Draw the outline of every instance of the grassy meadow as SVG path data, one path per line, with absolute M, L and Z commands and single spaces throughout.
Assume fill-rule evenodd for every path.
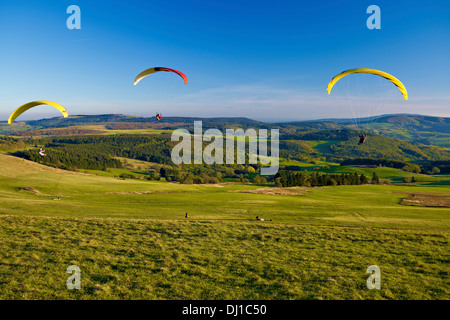
M 403 205 L 401 199 L 426 194 L 447 200 L 450 196 L 449 175 L 436 176 L 411 184 L 348 186 L 313 188 L 278 188 L 237 183 L 225 183 L 214 185 L 195 185 L 117 178 L 55 169 L 0 153 L 0 299 L 332 299 L 450 299 L 449 270 L 450 249 L 449 244 L 450 208 L 441 206 Z M 381 290 L 368 290 L 366 268 L 375 264 L 381 269 Z M 81 290 L 69 290 L 65 284 L 70 275 L 65 271 L 72 264 L 81 268 Z M 390 168 L 379 168 L 379 177 L 393 178 Z M 265 221 L 256 221 L 255 216 L 261 216 Z M 335 173 L 340 167 L 330 167 Z

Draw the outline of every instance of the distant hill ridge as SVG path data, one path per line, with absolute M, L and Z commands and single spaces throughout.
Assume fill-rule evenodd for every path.
M 194 121 L 202 121 L 204 128 L 217 128 L 223 130 L 227 128 L 264 128 L 269 129 L 278 128 L 282 134 L 290 134 L 302 131 L 322 131 L 355 130 L 351 119 L 326 119 L 285 122 L 263 122 L 244 117 L 214 117 L 210 118 L 194 117 L 163 117 L 161 121 L 157 121 L 154 117 L 142 117 L 117 114 L 101 114 L 99 115 L 72 115 L 67 118 L 58 117 L 46 119 L 27 121 L 17 121 L 21 125 L 10 126 L 5 123 L 0 123 L 0 134 L 11 134 L 15 132 L 21 132 L 53 128 L 61 128 L 73 126 L 98 124 L 129 123 L 157 124 L 159 128 L 172 128 L 179 127 L 192 128 Z M 442 117 L 412 114 L 389 114 L 359 119 L 362 128 L 368 123 L 372 123 L 370 131 L 376 134 L 409 142 L 450 148 L 450 117 Z
M 50 125 L 57 126 L 64 125 L 64 126 L 76 124 L 89 123 L 120 122 L 157 122 L 154 116 L 149 117 L 139 116 L 132 116 L 120 114 L 100 114 L 98 115 L 72 115 L 65 119 L 60 117 L 36 120 L 28 120 L 23 122 L 32 126 L 41 126 L 46 127 Z M 174 117 L 165 117 L 160 121 L 163 123 L 202 121 L 213 122 L 246 123 L 254 123 L 274 125 L 281 125 L 303 123 L 315 123 L 320 122 L 329 123 L 350 124 L 355 120 L 351 118 L 328 118 L 312 120 L 304 120 L 273 122 L 267 122 L 255 120 L 245 117 L 184 117 L 176 116 Z M 385 122 L 403 124 L 419 125 L 428 124 L 428 125 L 435 124 L 450 126 L 450 117 L 443 117 L 414 114 L 400 114 L 389 114 L 362 118 L 358 119 L 359 123 L 372 122 L 375 118 L 377 122 Z M 445 129 L 450 131 L 450 127 Z

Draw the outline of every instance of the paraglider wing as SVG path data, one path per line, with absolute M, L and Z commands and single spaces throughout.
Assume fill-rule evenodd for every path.
M 151 74 L 156 72 L 163 71 L 172 72 L 177 74 L 181 77 L 183 78 L 185 84 L 187 84 L 188 80 L 186 76 L 181 72 L 177 70 L 169 68 L 161 67 L 153 67 L 155 68 L 150 68 L 141 72 L 141 73 L 137 75 L 134 81 L 134 85 L 135 85 L 145 77 Z
M 402 94 L 405 100 L 409 99 L 408 98 L 407 90 L 400 80 L 399 80 L 393 76 L 385 72 L 379 70 L 364 68 L 357 68 L 353 69 L 350 69 L 342 72 L 334 77 L 329 83 L 327 88 L 327 92 L 329 95 L 334 85 L 342 78 L 350 74 L 357 73 L 365 73 L 377 75 L 382 77 L 390 81 L 395 85 L 396 85 Z
M 64 118 L 67 118 L 68 116 L 67 110 L 61 105 L 55 102 L 42 100 L 38 100 L 40 101 L 33 101 L 25 104 L 16 109 L 10 116 L 8 120 L 8 124 L 10 124 L 19 116 L 26 111 L 36 106 L 41 105 L 48 105 L 52 106 L 57 109 L 63 114 Z

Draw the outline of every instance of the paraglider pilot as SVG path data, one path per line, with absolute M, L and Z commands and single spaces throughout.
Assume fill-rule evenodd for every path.
M 364 134 L 359 134 L 359 140 L 358 145 L 364 144 L 366 140 L 366 135 Z

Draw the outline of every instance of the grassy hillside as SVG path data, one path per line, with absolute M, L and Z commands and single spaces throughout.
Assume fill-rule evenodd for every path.
M 448 279 L 449 233 L 449 208 L 400 205 L 401 200 L 417 193 L 450 197 L 449 184 L 388 186 L 380 185 L 280 189 L 231 183 L 210 186 L 186 185 L 150 181 L 124 180 L 65 171 L 47 167 L 25 160 L 0 154 L 0 212 L 1 230 L 0 299 L 331 299 L 450 299 L 450 291 L 443 279 Z M 380 266 L 382 274 L 382 290 L 366 289 L 366 267 L 374 264 Z M 67 266 L 77 264 L 82 270 L 82 290 L 66 289 Z M 256 215 L 263 217 L 266 221 L 256 221 Z
M 443 281 L 447 275 L 446 262 L 448 235 L 440 232 L 406 231 L 387 229 L 285 225 L 276 224 L 271 226 L 231 222 L 212 222 L 122 219 L 64 218 L 1 216 L 0 222 L 8 227 L 2 229 L 1 251 L 3 263 L 0 267 L 2 274 L 1 296 L 5 299 L 238 299 L 449 299 L 448 287 Z M 367 277 L 366 267 L 374 264 L 382 267 L 382 290 L 368 290 L 365 285 Z M 74 264 L 80 266 L 82 273 L 81 290 L 67 290 L 65 283 L 67 279 L 66 267 Z
M 450 118 L 426 116 L 420 115 L 391 115 L 378 118 L 371 127 L 378 133 L 389 137 L 412 142 L 418 142 L 429 145 L 433 145 L 445 147 L 450 147 Z
M 391 159 L 407 161 L 424 160 L 438 160 L 450 157 L 450 153 L 446 150 L 440 148 L 418 144 L 412 144 L 408 142 L 376 135 L 368 134 L 366 143 L 363 145 L 357 145 L 358 140 L 357 136 L 351 139 L 336 142 L 333 144 L 328 144 L 328 150 L 322 149 L 323 153 L 325 156 L 343 159 L 350 158 L 363 158 L 386 159 Z M 320 143 L 316 148 L 321 147 Z

